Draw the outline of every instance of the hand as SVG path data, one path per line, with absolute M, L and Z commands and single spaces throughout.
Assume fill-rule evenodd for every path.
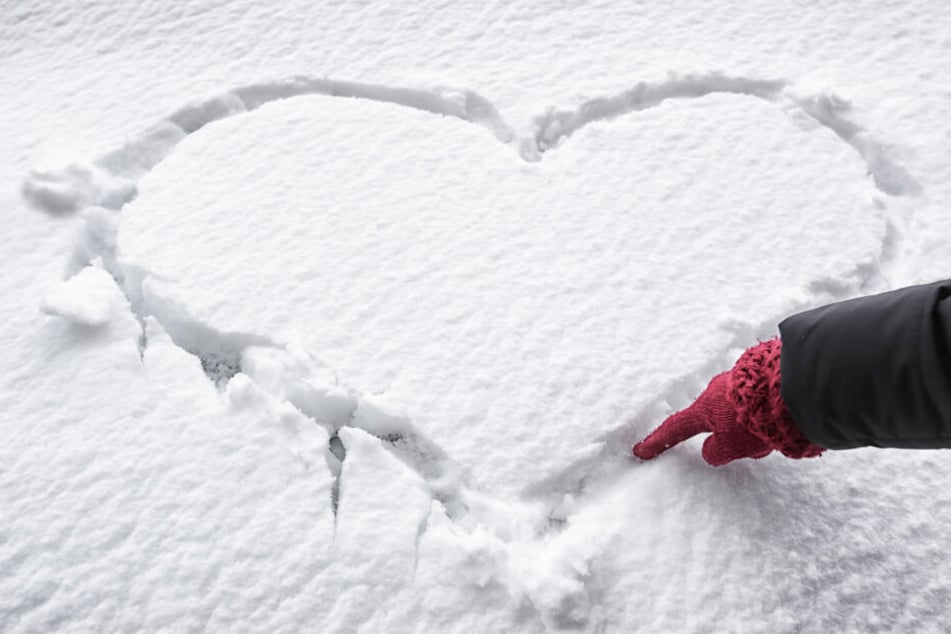
M 743 457 L 762 458 L 773 450 L 764 441 L 740 425 L 737 419 L 737 411 L 728 397 L 729 372 L 724 372 L 713 379 L 705 390 L 691 406 L 670 416 L 653 432 L 633 447 L 634 455 L 644 460 L 650 460 L 674 445 L 703 432 L 713 432 L 703 444 L 702 457 L 708 464 L 719 466 Z
M 633 455 L 644 460 L 651 459 L 677 444 L 700 433 L 713 433 L 703 443 L 702 456 L 709 465 L 720 466 L 740 458 L 763 458 L 775 449 L 792 458 L 819 456 L 825 449 L 810 442 L 801 432 L 782 401 L 780 383 L 781 340 L 775 339 L 752 347 L 743 353 L 732 370 L 717 375 L 691 406 L 670 416 L 654 431 L 633 447 Z

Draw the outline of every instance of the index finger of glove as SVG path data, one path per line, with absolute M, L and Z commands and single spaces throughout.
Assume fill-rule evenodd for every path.
M 669 417 L 656 429 L 643 440 L 635 445 L 632 450 L 634 455 L 644 460 L 653 458 L 679 443 L 700 433 L 712 431 L 713 427 L 711 422 L 693 406 L 685 410 L 674 414 Z

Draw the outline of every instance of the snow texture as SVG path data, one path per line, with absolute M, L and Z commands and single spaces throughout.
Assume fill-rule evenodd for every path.
M 103 268 L 100 260 L 95 260 L 88 266 L 79 271 L 76 275 L 52 288 L 43 300 L 41 310 L 46 314 L 61 317 L 77 325 L 97 327 L 107 324 L 117 312 L 128 312 L 130 306 L 113 279 Z
M 58 3 L 38 1 L 10 7 L 0 25 L 0 67 L 7 103 L 0 124 L 7 151 L 0 158 L 2 369 L 0 373 L 0 631 L 644 632 L 943 631 L 951 613 L 951 572 L 945 527 L 951 522 L 951 467 L 943 452 L 857 450 L 796 463 L 777 456 L 713 469 L 701 462 L 697 439 L 648 464 L 629 458 L 629 444 L 697 395 L 707 381 L 790 312 L 837 299 L 949 277 L 951 97 L 951 11 L 931 2 L 707 4 L 702 2 L 322 3 Z
M 124 209 L 118 237 L 120 266 L 144 272 L 144 305 L 187 306 L 192 320 L 212 331 L 254 333 L 280 344 L 299 344 L 338 372 L 342 385 L 383 396 L 421 433 L 472 470 L 476 484 L 508 494 L 556 472 L 586 446 L 662 393 L 686 370 L 698 371 L 732 344 L 734 332 L 721 326 L 732 319 L 782 315 L 792 294 L 828 278 L 859 289 L 877 269 L 886 222 L 858 157 L 820 126 L 800 130 L 783 113 L 756 100 L 712 95 L 609 123 L 591 124 L 538 163 L 523 163 L 479 130 L 461 122 L 367 101 L 304 97 L 279 102 L 200 130 L 139 182 L 139 196 Z M 710 331 L 696 346 L 682 346 L 678 333 Z M 559 433 L 538 433 L 539 422 L 552 420 Z M 313 138 L 334 149 L 330 154 L 313 153 Z M 373 433 L 406 432 L 377 424 Z M 799 236 L 818 227 L 815 237 L 804 244 Z M 633 148 L 655 159 L 634 161 Z M 730 209 L 730 214 L 711 216 L 708 209 Z M 711 288 L 719 289 L 716 305 L 710 305 Z M 771 291 L 750 304 L 760 287 Z

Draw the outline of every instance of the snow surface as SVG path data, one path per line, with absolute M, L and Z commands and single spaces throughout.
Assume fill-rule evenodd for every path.
M 3 274 L 0 392 L 0 631 L 663 631 L 944 631 L 951 611 L 947 526 L 951 523 L 951 466 L 943 452 L 858 450 L 795 463 L 776 456 L 710 469 L 694 440 L 649 464 L 628 458 L 629 444 L 698 394 L 707 380 L 791 311 L 841 298 L 949 276 L 951 97 L 951 10 L 932 2 L 774 3 L 754 9 L 740 2 L 386 3 L 189 3 L 187 7 L 107 1 L 69 4 L 36 1 L 8 8 L 0 25 L 0 70 L 7 101 L 0 125 L 7 151 L 0 155 Z
M 781 314 L 800 288 L 829 279 L 860 285 L 879 257 L 886 221 L 858 156 L 821 125 L 801 128 L 778 108 L 749 97 L 712 95 L 652 109 L 641 116 L 586 126 L 538 162 L 525 163 L 480 129 L 460 121 L 369 101 L 314 97 L 283 100 L 199 130 L 140 181 L 136 200 L 125 206 L 118 236 L 120 267 L 142 271 L 145 311 L 178 315 L 173 337 L 190 337 L 188 320 L 217 333 L 246 333 L 282 346 L 293 342 L 338 372 L 340 385 L 379 396 L 458 462 L 470 468 L 477 485 L 509 496 L 538 479 L 551 477 L 600 437 L 662 394 L 684 373 L 697 371 L 734 341 L 736 320 Z M 695 346 L 683 346 L 682 332 L 705 333 Z M 314 139 L 331 151 L 314 153 Z

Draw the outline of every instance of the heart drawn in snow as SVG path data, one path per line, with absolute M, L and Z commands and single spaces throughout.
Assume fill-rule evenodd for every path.
M 186 347 L 227 356 L 251 344 L 294 351 L 297 367 L 258 351 L 242 359 L 242 368 L 261 384 L 284 385 L 299 407 L 325 425 L 359 425 L 383 437 L 416 435 L 436 459 L 451 458 L 473 485 L 503 495 L 515 495 L 602 451 L 605 435 L 646 431 L 670 406 L 682 406 L 714 369 L 728 365 L 735 348 L 770 332 L 779 316 L 808 300 L 808 290 L 828 279 L 853 290 L 875 269 L 885 235 L 885 215 L 867 171 L 884 193 L 902 194 L 913 184 L 860 129 L 839 117 L 832 100 L 804 100 L 782 111 L 784 83 L 705 77 L 644 86 L 612 99 L 595 100 L 572 112 L 550 112 L 536 120 L 533 137 L 518 137 L 486 101 L 466 92 L 426 100 L 413 92 L 340 83 L 337 89 L 309 91 L 370 97 L 358 100 L 313 96 L 278 100 L 307 90 L 266 91 L 252 87 L 185 108 L 172 117 L 178 136 L 159 126 L 148 135 L 177 149 L 145 162 L 137 198 L 122 209 L 117 262 L 143 280 L 144 303 Z M 132 152 L 125 149 L 99 162 L 107 172 L 121 174 Z M 231 98 L 258 110 L 202 128 L 203 124 L 242 109 Z M 505 150 L 499 139 L 531 160 L 569 134 L 573 137 L 535 162 Z M 483 123 L 495 138 L 460 118 Z M 729 323 L 753 324 L 742 331 L 727 329 Z

